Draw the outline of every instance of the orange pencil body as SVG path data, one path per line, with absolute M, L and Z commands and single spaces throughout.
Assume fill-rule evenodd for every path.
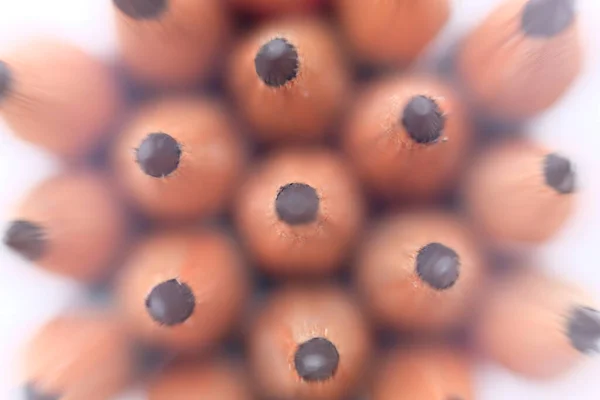
M 484 152 L 472 166 L 466 182 L 465 203 L 474 225 L 496 245 L 502 247 L 517 244 L 536 244 L 548 240 L 560 231 L 574 211 L 576 203 L 576 175 L 572 163 L 567 159 L 537 144 L 524 140 L 510 140 Z
M 356 282 L 373 316 L 381 324 L 405 330 L 430 331 L 445 330 L 459 326 L 468 313 L 472 295 L 480 282 L 482 273 L 481 257 L 473 238 L 462 222 L 450 215 L 432 212 L 414 212 L 387 218 L 374 229 L 359 252 L 356 270 Z
M 129 122 L 115 147 L 114 172 L 126 193 L 141 210 L 150 216 L 161 219 L 177 219 L 210 215 L 222 211 L 228 202 L 246 159 L 243 147 L 235 132 L 229 117 L 221 105 L 206 99 L 190 97 L 168 97 L 145 104 Z
M 228 400 L 249 400 L 253 399 L 245 374 L 236 366 L 222 360 L 211 360 L 202 363 L 189 365 L 185 364 L 170 366 L 151 384 L 148 393 L 148 400 L 188 400 L 194 398 Z
M 268 398 L 331 400 L 339 399 L 352 392 L 362 377 L 370 348 L 370 341 L 365 323 L 358 309 L 342 291 L 329 287 L 317 287 L 313 288 L 288 288 L 276 293 L 269 301 L 257 320 L 250 338 L 249 351 L 252 370 L 261 393 Z
M 343 131 L 343 146 L 365 184 L 377 194 L 387 199 L 421 200 L 434 198 L 452 186 L 455 182 L 470 144 L 471 130 L 462 105 L 449 86 L 432 77 L 423 76 L 385 78 L 369 86 L 356 102 Z
M 223 2 L 218 0 L 113 0 L 116 24 L 121 54 L 132 75 L 142 83 L 158 86 L 181 86 L 192 85 L 209 77 L 216 64 L 215 60 L 224 52 L 229 36 L 230 28 Z
M 505 118 L 518 119 L 528 118 L 551 107 L 567 90 L 580 72 L 583 62 L 583 50 L 579 35 L 579 25 L 573 0 L 506 0 L 477 28 L 468 36 L 459 51 L 457 62 L 458 72 L 474 103 L 492 116 Z
M 449 0 L 378 0 L 366 2 L 362 0 L 335 0 L 336 10 L 344 33 L 356 56 L 363 61 L 372 64 L 387 64 L 406 65 L 412 62 L 440 32 L 450 17 L 451 5 Z
M 327 0 L 256 0 L 229 0 L 232 5 L 236 8 L 253 14 L 262 15 L 275 15 L 301 13 L 316 9 L 319 6 L 326 2 Z
M 273 274 L 310 275 L 321 275 L 330 273 L 337 269 L 356 239 L 361 227 L 364 216 L 364 207 L 360 192 L 346 166 L 336 155 L 324 150 L 285 150 L 275 154 L 258 167 L 242 187 L 236 207 L 236 221 L 243 239 L 261 267 Z
M 86 315 L 70 314 L 58 316 L 44 325 L 29 342 L 23 355 L 23 378 L 26 384 L 27 398 L 38 399 L 77 400 L 83 399 L 96 400 L 104 400 L 113 397 L 132 383 L 135 375 L 133 353 L 130 340 L 117 321 L 103 316 L 91 316 L 87 312 Z
M 372 400 L 473 400 L 475 396 L 473 389 L 472 378 L 469 363 L 466 357 L 457 350 L 438 345 L 419 347 L 395 350 L 384 363 L 380 374 L 375 379 Z
M 221 234 L 214 232 L 188 233 L 183 232 L 156 234 L 148 237 L 133 250 L 120 279 L 119 290 L 120 304 L 132 330 L 144 340 L 178 350 L 201 348 L 211 345 L 225 336 L 233 326 L 242 308 L 248 289 L 248 284 L 241 259 L 236 248 L 230 240 Z
M 89 154 L 100 141 L 114 122 L 122 103 L 121 97 L 114 77 L 107 67 L 75 46 L 57 40 L 47 39 L 38 39 L 21 44 L 5 54 L 0 55 L 0 114 L 17 136 L 57 155 L 71 160 Z
M 495 283 L 488 292 L 488 298 L 482 303 L 482 311 L 475 328 L 475 336 L 480 350 L 497 362 L 514 372 L 532 379 L 553 379 L 564 375 L 584 361 L 587 356 L 597 352 L 600 339 L 600 314 L 597 306 L 589 296 L 580 289 L 551 276 L 546 276 L 538 270 L 523 269 L 514 273 L 504 280 Z
M 110 263 L 122 244 L 125 237 L 125 216 L 121 207 L 109 187 L 107 180 L 96 174 L 84 172 L 72 172 L 58 175 L 43 182 L 32 190 L 18 206 L 12 217 L 12 221 L 4 235 L 4 242 L 9 248 L 47 270 L 85 282 L 92 282 L 106 277 L 109 272 Z
M 254 129 L 257 138 L 269 142 L 314 141 L 323 138 L 327 130 L 339 114 L 346 100 L 349 83 L 349 75 L 343 64 L 341 51 L 332 31 L 323 21 L 310 18 L 275 21 L 261 27 L 242 40 L 233 51 L 227 72 L 228 85 L 240 111 Z

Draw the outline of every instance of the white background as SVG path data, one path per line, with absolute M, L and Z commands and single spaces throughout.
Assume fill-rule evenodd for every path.
M 580 212 L 567 229 L 553 242 L 541 249 L 540 258 L 544 267 L 576 281 L 600 298 L 600 263 L 598 255 L 600 244 L 600 180 L 596 174 L 600 173 L 600 0 L 578 0 L 586 36 L 588 50 L 588 62 L 585 74 L 560 104 L 536 120 L 532 127 L 532 133 L 542 141 L 557 148 L 577 161 L 583 190 Z M 41 324 L 59 310 L 83 295 L 76 285 L 38 272 L 0 246 L 0 399 L 20 400 L 20 393 L 15 384 L 18 351 L 24 340 Z M 110 14 L 110 0 L 0 0 L 0 50 L 15 40 L 36 34 L 53 35 L 66 38 L 103 57 L 114 57 L 115 39 Z M 570 376 L 560 381 L 543 385 L 526 381 L 512 376 L 499 368 L 489 365 L 478 366 L 477 379 L 478 398 L 484 400 L 526 399 L 531 400 L 600 400 L 600 357 L 592 360 Z M 5 221 L 12 205 L 32 186 L 58 169 L 58 164 L 43 153 L 14 139 L 0 121 L 0 205 L 1 221 Z M 499 0 L 454 0 L 455 8 L 453 20 L 433 48 L 442 48 L 480 19 Z M 145 398 L 141 391 L 122 397 L 129 400 Z M 0 222 L 0 231 L 4 230 L 4 222 Z

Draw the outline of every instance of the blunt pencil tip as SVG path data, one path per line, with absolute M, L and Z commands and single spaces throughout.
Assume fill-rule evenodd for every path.
M 157 17 L 166 10 L 168 4 L 168 0 L 113 0 L 113 2 L 118 9 L 123 13 L 133 19 L 139 20 L 152 19 Z
M 437 290 L 443 290 L 448 289 L 454 285 L 459 277 L 459 257 L 455 251 L 439 243 L 430 243 L 422 248 L 417 254 L 416 263 L 416 271 L 420 278 L 430 286 Z
M 12 75 L 11 71 L 9 67 L 5 62 L 0 60 L 0 101 L 4 98 L 10 90 L 11 85 L 12 81 Z
M 573 22 L 575 18 L 575 0 L 529 0 L 525 6 L 522 16 L 521 25 L 523 32 L 530 37 L 542 37 L 549 38 L 558 35 L 569 27 Z
M 405 107 L 401 117 L 401 121 L 409 136 L 416 142 L 422 144 L 430 144 L 435 142 L 441 137 L 445 124 L 445 118 L 437 103 L 432 98 L 420 95 L 412 97 Z
M 59 400 L 59 396 L 44 394 L 39 392 L 34 386 L 34 385 L 29 384 L 25 386 L 24 392 L 24 396 L 25 400 Z
M 11 223 L 6 232 L 4 238 L 4 244 L 25 258 L 31 261 L 37 260 L 42 257 L 46 247 L 45 233 L 42 227 L 29 221 L 17 220 Z
M 282 187 L 277 195 L 275 202 L 275 206 L 279 219 L 288 224 L 293 225 L 307 224 L 315 221 L 319 210 L 319 205 L 320 201 L 316 191 L 313 187 L 302 183 L 291 183 Z
M 336 373 L 339 362 L 339 354 L 335 345 L 328 340 L 324 338 L 317 337 L 309 340 L 301 344 L 296 351 L 294 359 L 295 368 L 299 376 L 306 381 L 324 381 L 332 378 Z
M 137 161 L 141 169 L 148 175 L 156 178 L 168 176 L 176 170 L 179 165 L 181 154 L 181 148 L 178 142 L 172 137 L 165 133 L 151 133 L 143 140 L 136 153 Z
M 146 299 L 146 307 L 151 317 L 161 325 L 172 326 L 180 324 L 187 320 L 193 313 L 195 306 L 195 297 L 189 286 L 174 279 L 172 279 L 161 283 L 154 287 Z
M 263 45 L 258 52 L 255 58 L 255 64 L 256 72 L 260 79 L 267 85 L 273 87 L 280 87 L 297 77 L 299 66 L 299 58 L 296 48 L 284 38 L 275 38 Z
M 574 309 L 569 317 L 568 324 L 568 336 L 574 348 L 583 353 L 588 354 L 600 351 L 599 350 L 598 346 L 600 342 L 600 313 L 596 310 L 585 307 L 578 307 Z
M 576 175 L 571 161 L 566 158 L 556 154 L 551 154 L 546 157 L 544 163 L 544 173 L 546 184 L 555 190 L 560 194 L 569 194 L 574 192 L 576 188 Z

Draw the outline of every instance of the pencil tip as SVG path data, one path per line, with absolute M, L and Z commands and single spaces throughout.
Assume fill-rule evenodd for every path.
M 180 282 L 175 279 L 172 279 L 161 283 L 154 287 L 146 299 L 146 307 L 152 319 L 162 325 L 171 326 L 180 324 L 187 320 L 193 313 L 195 306 L 195 297 L 190 287 L 184 283 Z
M 148 175 L 156 178 L 168 176 L 178 168 L 181 156 L 181 148 L 178 142 L 172 137 L 165 133 L 151 133 L 143 140 L 136 153 L 137 161 L 141 169 Z
M 456 252 L 450 248 L 438 243 L 430 243 L 422 248 L 418 253 L 416 259 L 416 271 L 419 277 L 430 286 L 437 290 L 443 290 L 448 289 L 454 285 L 459 276 L 459 258 Z
M 575 18 L 575 0 L 529 0 L 525 6 L 522 16 L 521 25 L 525 34 L 531 37 L 543 37 L 547 38 L 555 36 L 561 33 L 571 25 Z
M 445 119 L 437 103 L 432 99 L 425 96 L 419 95 L 412 97 L 404 109 L 401 117 L 401 121 L 409 136 L 416 142 L 422 144 L 428 144 L 436 142 L 441 136 L 445 125 Z
M 297 225 L 310 223 L 316 220 L 319 208 L 320 201 L 316 190 L 311 186 L 301 183 L 290 183 L 280 188 L 275 201 L 275 208 L 280 220 L 290 225 Z
M 7 94 L 9 92 L 12 80 L 12 74 L 9 67 L 5 62 L 0 60 L 0 100 L 2 100 Z
M 167 9 L 167 0 L 113 0 L 113 2 L 120 11 L 131 18 L 138 20 L 148 19 L 152 19 L 157 17 Z
M 302 380 L 311 382 L 318 381 L 324 381 L 332 378 L 335 374 L 337 370 L 340 356 L 335 345 L 325 338 L 318 337 L 309 340 L 299 345 L 294 357 L 294 363 L 296 371 Z
M 275 38 L 263 45 L 258 52 L 255 58 L 255 66 L 256 72 L 260 79 L 267 85 L 273 87 L 280 87 L 297 77 L 299 66 L 299 58 L 296 48 L 284 38 Z
M 31 222 L 22 220 L 16 220 L 11 223 L 5 233 L 4 240 L 5 245 L 25 258 L 31 261 L 35 261 L 41 258 L 46 248 L 45 234 L 43 228 L 40 226 Z
M 600 339 L 600 313 L 596 310 L 585 307 L 576 307 L 569 316 L 568 325 L 568 336 L 573 347 L 579 351 L 587 354 L 599 351 L 598 346 Z
M 53 395 L 43 394 L 38 391 L 33 385 L 29 384 L 25 386 L 25 399 L 28 400 L 59 400 L 59 396 Z
M 576 182 L 576 175 L 572 163 L 568 159 L 557 154 L 550 154 L 545 157 L 544 164 L 544 175 L 546 184 L 560 194 L 569 194 L 575 192 Z

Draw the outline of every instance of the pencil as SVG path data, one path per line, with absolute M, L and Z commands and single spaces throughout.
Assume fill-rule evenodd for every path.
M 191 232 L 157 232 L 145 238 L 133 249 L 120 277 L 118 287 L 118 299 L 125 319 L 132 331 L 144 341 L 175 350 L 186 350 L 203 349 L 215 344 L 229 333 L 241 311 L 249 288 L 242 261 L 234 243 L 221 233 L 211 231 Z
M 226 207 L 240 177 L 246 159 L 244 147 L 224 107 L 210 99 L 179 95 L 173 95 L 145 103 L 126 125 L 114 148 L 113 161 L 113 171 L 127 197 L 148 216 L 159 219 L 177 219 L 215 215 Z
M 297 287 L 285 288 L 273 294 L 256 320 L 250 339 L 249 348 L 250 364 L 260 393 L 269 398 L 329 400 L 339 399 L 348 394 L 359 384 L 369 355 L 370 341 L 366 325 L 359 310 L 344 292 L 334 287 Z
M 9 127 L 17 137 L 70 161 L 88 155 L 102 142 L 116 118 L 122 105 L 121 94 L 111 71 L 102 63 L 75 46 L 55 39 L 34 39 L 20 44 L 0 55 L 0 114 Z
M 251 14 L 260 16 L 287 15 L 307 12 L 315 10 L 323 4 L 327 2 L 327 0 L 296 0 L 292 1 L 286 0 L 229 0 L 230 3 L 237 9 Z
M 132 76 L 143 84 L 162 87 L 183 87 L 206 81 L 211 75 L 226 47 L 230 33 L 230 24 L 222 0 L 113 0 L 118 41 L 121 55 Z
M 575 0 L 504 0 L 465 40 L 459 51 L 457 59 L 457 70 L 474 104 L 488 114 L 495 117 L 518 120 L 533 116 L 547 109 L 556 103 L 567 91 L 580 72 L 583 64 L 583 50 L 579 35 L 579 26 Z
M 211 359 L 198 363 L 181 363 L 170 366 L 154 381 L 150 383 L 148 394 L 148 400 L 186 400 L 194 398 L 200 398 L 226 400 L 249 400 L 253 398 L 245 373 L 235 364 L 227 360 Z
M 106 179 L 98 174 L 89 172 L 65 172 L 47 179 L 31 190 L 16 208 L 4 236 L 4 244 L 15 253 L 48 271 L 84 282 L 91 283 L 107 277 L 112 269 L 111 262 L 121 247 L 126 233 L 125 215 Z
M 374 320 L 384 327 L 390 327 L 406 331 L 448 331 L 460 325 L 470 313 L 471 300 L 481 280 L 483 272 L 482 259 L 476 242 L 464 223 L 453 215 L 431 211 L 415 211 L 415 212 L 386 216 L 366 237 L 366 241 L 359 250 L 356 264 L 355 281 Z
M 342 130 L 342 141 L 344 149 L 366 187 L 375 195 L 388 200 L 399 201 L 430 200 L 440 196 L 455 184 L 471 142 L 471 129 L 461 102 L 447 84 L 427 75 L 407 75 L 382 78 L 369 85 L 356 101 Z
M 372 400 L 409 400 L 413 399 L 450 400 L 473 400 L 475 396 L 473 388 L 471 369 L 467 357 L 459 351 L 446 345 L 429 344 L 396 349 L 385 360 L 380 367 L 373 386 Z
M 355 54 L 360 61 L 369 64 L 397 65 L 406 66 L 415 60 L 444 27 L 450 16 L 451 10 L 451 2 L 447 0 L 387 0 L 373 1 L 366 3 L 360 0 L 335 0 L 336 14 L 346 38 Z
M 242 238 L 260 268 L 269 273 L 277 275 L 328 275 L 338 268 L 357 238 L 364 218 L 364 206 L 360 191 L 344 162 L 336 155 L 328 150 L 314 149 L 289 149 L 276 152 L 256 167 L 240 190 L 235 210 L 235 220 Z
M 522 244 L 539 244 L 555 236 L 567 222 L 574 211 L 576 204 L 577 180 L 574 164 L 564 156 L 526 139 L 513 139 L 484 151 L 469 169 L 470 173 L 466 180 L 465 191 L 465 207 L 475 227 L 492 241 L 493 245 L 505 247 Z
M 112 398 L 134 381 L 135 367 L 131 349 L 132 342 L 118 320 L 112 317 L 97 315 L 93 313 L 80 311 L 64 314 L 54 318 L 41 327 L 27 344 L 23 356 L 23 376 L 25 383 L 25 395 L 27 399 L 78 399 L 101 400 Z
M 252 31 L 237 44 L 229 60 L 226 78 L 232 96 L 245 119 L 250 124 L 257 139 L 268 142 L 315 141 L 323 138 L 341 111 L 347 96 L 349 84 L 349 75 L 344 64 L 340 48 L 330 27 L 322 20 L 308 17 L 273 21 Z
M 525 267 L 518 270 L 501 280 L 494 282 L 487 291 L 488 297 L 482 304 L 482 311 L 475 327 L 475 338 L 479 349 L 493 360 L 515 373 L 531 379 L 547 380 L 558 378 L 565 375 L 583 362 L 587 357 L 597 353 L 600 340 L 600 315 L 596 303 L 581 289 L 552 275 L 546 275 L 541 271 Z

